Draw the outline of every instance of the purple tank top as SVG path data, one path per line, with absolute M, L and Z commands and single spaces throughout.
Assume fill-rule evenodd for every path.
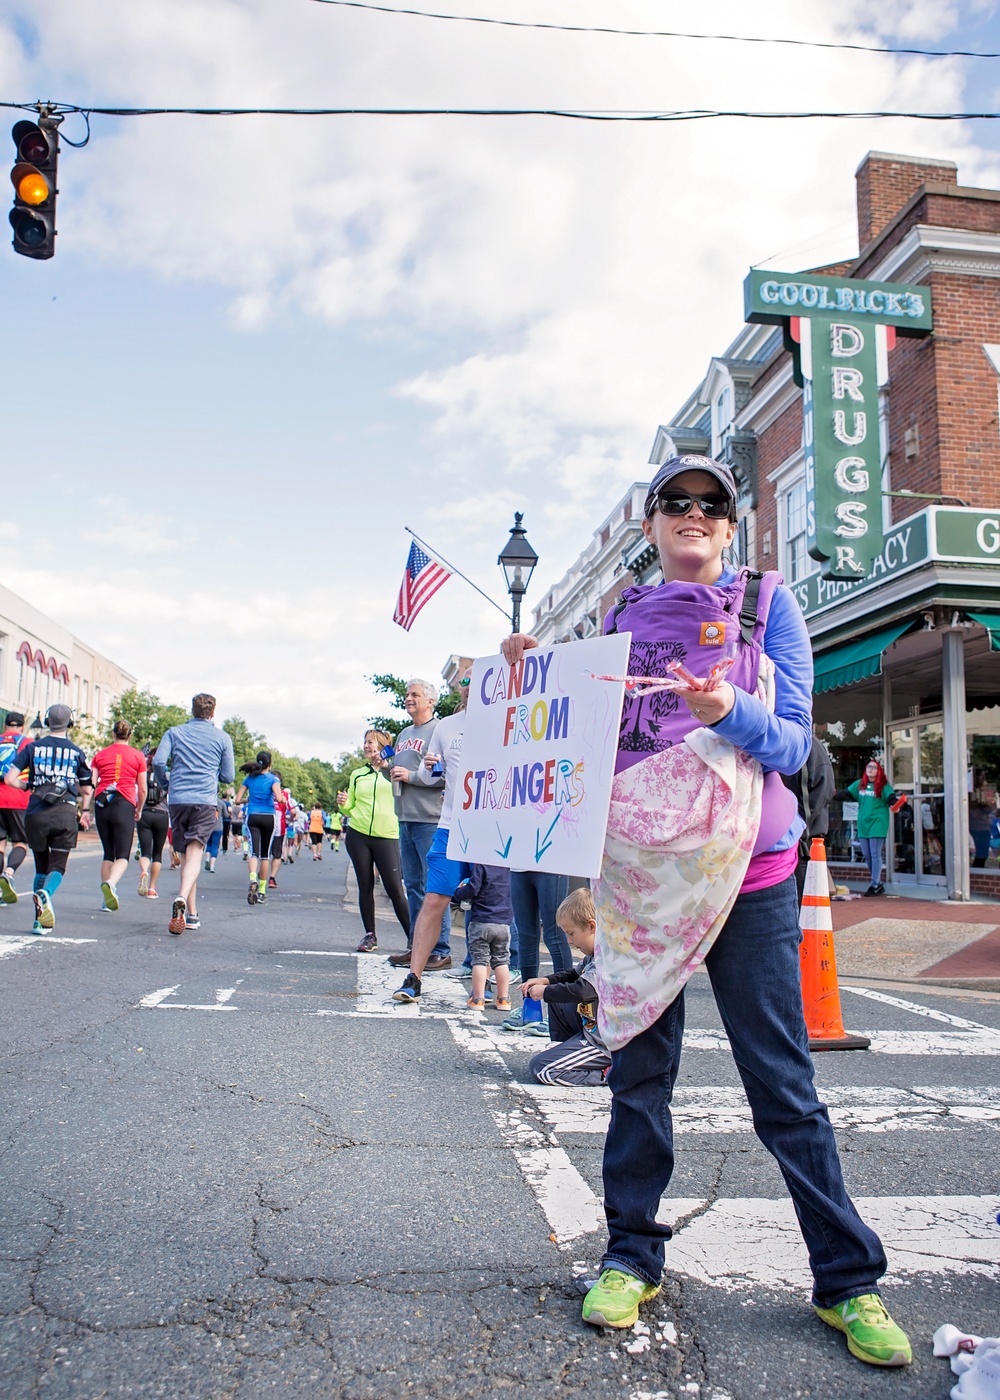
M 714 661 L 735 651 L 736 659 L 725 680 L 751 694 L 756 690 L 764 631 L 774 590 L 784 581 L 776 570 L 763 574 L 757 602 L 757 620 L 750 642 L 742 639 L 739 616 L 750 575 L 744 569 L 733 583 L 718 586 L 679 582 L 627 587 L 621 596 L 625 606 L 605 619 L 604 632 L 632 632 L 629 675 L 665 677 L 667 661 L 680 660 L 696 676 L 705 677 Z M 677 744 L 701 724 L 678 696 L 668 690 L 640 696 L 625 694 L 615 772 L 622 772 L 650 755 Z M 776 773 L 765 774 L 761 824 L 753 854 L 767 850 L 790 829 L 796 813 L 796 800 Z

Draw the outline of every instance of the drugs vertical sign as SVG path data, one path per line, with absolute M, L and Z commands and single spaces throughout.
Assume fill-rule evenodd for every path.
M 518 665 L 511 668 L 500 655 L 478 659 L 473 668 L 447 855 L 454 860 L 589 877 L 600 874 L 616 756 L 631 635 L 623 634 L 529 651 Z

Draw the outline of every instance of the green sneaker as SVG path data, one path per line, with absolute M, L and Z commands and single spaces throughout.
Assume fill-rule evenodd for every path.
M 104 909 L 113 912 L 118 911 L 120 904 L 115 887 L 107 881 L 102 881 L 101 886 Z
M 2 873 L 0 876 L 0 899 L 5 904 L 13 904 L 18 902 L 18 896 L 8 873 Z
M 830 1309 L 815 1307 L 816 1314 L 827 1324 L 845 1334 L 850 1352 L 862 1361 L 878 1366 L 900 1366 L 909 1364 L 913 1358 L 908 1336 L 892 1321 L 879 1295 L 870 1293 L 850 1298 Z
M 55 927 L 55 917 L 49 894 L 44 889 L 35 892 L 33 896 L 36 918 L 35 922 L 44 930 L 49 930 Z
M 650 1284 L 624 1271 L 612 1267 L 603 1270 L 598 1281 L 587 1293 L 582 1308 L 582 1319 L 593 1326 L 627 1329 L 636 1324 L 640 1304 L 653 1299 L 660 1291 L 660 1285 Z

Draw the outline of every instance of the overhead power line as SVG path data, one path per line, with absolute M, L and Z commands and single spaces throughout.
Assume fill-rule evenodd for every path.
M 566 24 L 444 13 L 370 3 L 366 0 L 311 0 L 311 2 L 331 6 L 438 20 L 524 29 L 637 37 L 646 37 L 791 46 L 817 49 L 938 58 L 957 57 L 991 59 L 1000 58 L 1000 53 L 963 50 L 937 50 L 911 47 L 826 41 L 813 41 L 791 38 L 699 33 Z
M 109 107 L 49 102 L 44 105 L 55 113 L 91 116 L 131 117 L 183 115 L 221 117 L 255 116 L 259 115 L 316 117 L 367 116 L 412 117 L 435 116 L 498 117 L 540 117 L 597 122 L 682 122 L 723 119 L 772 120 L 860 120 L 903 119 L 938 122 L 992 120 L 1000 118 L 999 111 L 976 112 L 864 111 L 774 111 L 733 109 L 627 110 L 529 108 L 445 107 L 331 107 L 324 108 L 282 107 L 235 108 L 231 107 Z M 30 111 L 38 111 L 39 103 L 0 101 L 0 108 Z

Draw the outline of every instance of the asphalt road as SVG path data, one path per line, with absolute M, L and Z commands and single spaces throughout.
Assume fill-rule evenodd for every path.
M 229 855 L 203 883 L 201 932 L 168 936 L 169 899 L 140 901 L 130 871 L 118 915 L 98 914 L 97 854 L 79 852 L 58 898 L 54 935 L 30 938 L 30 900 L 0 911 L 0 1396 L 342 1397 L 623 1396 L 630 1400 L 945 1397 L 954 1378 L 930 1352 L 931 1333 L 945 1320 L 982 1333 L 996 1332 L 1000 1235 L 1000 998 L 874 986 L 843 991 L 847 1024 L 876 1037 L 872 1051 L 817 1056 L 818 1076 L 838 1126 L 849 1188 L 885 1238 L 893 1264 L 884 1296 L 914 1342 L 915 1364 L 901 1373 L 865 1367 L 811 1314 L 803 1249 L 775 1166 L 753 1136 L 706 982 L 689 987 L 688 1044 L 678 1094 L 678 1166 L 663 1213 L 681 1224 L 670 1247 L 665 1287 L 636 1333 L 595 1332 L 579 1321 L 580 1288 L 601 1257 L 600 1161 L 606 1090 L 561 1091 L 526 1085 L 527 1058 L 544 1043 L 498 1032 L 499 1014 L 467 1011 L 463 983 L 433 974 L 420 1010 L 395 1008 L 385 997 L 399 979 L 380 958 L 352 955 L 361 926 L 343 902 L 345 857 L 295 863 L 264 909 L 246 906 L 243 862 Z M 384 951 L 400 946 L 392 919 L 378 924 Z

